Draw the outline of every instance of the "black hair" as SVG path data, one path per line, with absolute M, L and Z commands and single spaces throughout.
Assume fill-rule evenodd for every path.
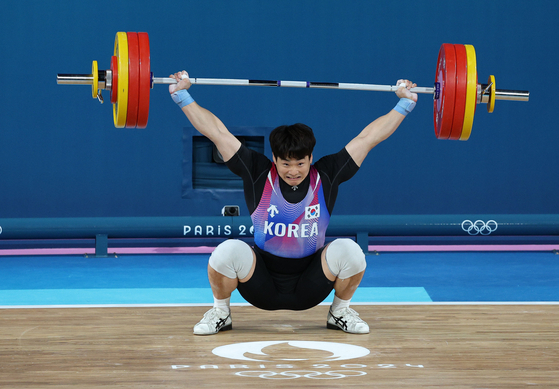
M 298 159 L 303 159 L 307 156 L 311 157 L 316 141 L 312 129 L 305 124 L 297 123 L 292 125 L 283 125 L 276 128 L 270 133 L 269 139 L 272 151 L 276 158 L 286 159 L 290 158 L 300 160 Z

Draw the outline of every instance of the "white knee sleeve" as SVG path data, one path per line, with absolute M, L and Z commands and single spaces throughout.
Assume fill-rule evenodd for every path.
M 252 250 L 250 246 L 241 240 L 231 239 L 224 242 L 218 245 L 211 255 L 209 261 L 209 265 L 216 271 L 221 274 L 233 279 L 235 278 L 242 279 L 247 277 L 252 267 L 254 259 Z
M 332 274 L 341 279 L 346 279 L 365 270 L 366 266 L 365 254 L 357 243 L 350 239 L 344 238 L 339 238 L 330 243 L 326 250 L 326 259 L 328 267 Z

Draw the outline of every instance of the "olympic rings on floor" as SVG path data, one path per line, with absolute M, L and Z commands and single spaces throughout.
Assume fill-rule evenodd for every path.
M 366 373 L 362 371 L 344 370 L 328 371 L 324 372 L 301 370 L 292 370 L 280 372 L 268 371 L 241 371 L 234 374 L 239 376 L 259 378 L 276 380 L 301 378 L 318 379 L 338 379 L 350 377 L 354 377 L 366 375 Z

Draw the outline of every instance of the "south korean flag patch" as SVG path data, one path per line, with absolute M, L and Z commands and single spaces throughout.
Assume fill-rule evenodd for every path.
M 305 220 L 313 219 L 316 218 L 320 217 L 320 204 L 317 204 L 313 206 L 309 206 L 305 208 Z

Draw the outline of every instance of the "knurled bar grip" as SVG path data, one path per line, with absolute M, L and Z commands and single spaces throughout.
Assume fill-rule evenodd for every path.
M 311 88 L 356 90 L 388 92 L 395 92 L 399 86 L 351 83 L 330 83 L 299 81 L 281 81 L 259 80 L 237 79 L 203 78 L 196 78 L 190 77 L 191 84 L 200 85 L 244 86 L 261 86 L 284 87 Z M 57 84 L 64 85 L 91 85 L 94 77 L 90 74 L 57 74 Z M 495 100 L 522 101 L 529 101 L 529 91 L 517 90 L 505 90 L 495 89 Z M 152 77 L 152 84 L 175 84 L 176 80 L 172 78 Z M 410 90 L 412 92 L 426 94 L 434 94 L 434 87 L 417 87 Z

